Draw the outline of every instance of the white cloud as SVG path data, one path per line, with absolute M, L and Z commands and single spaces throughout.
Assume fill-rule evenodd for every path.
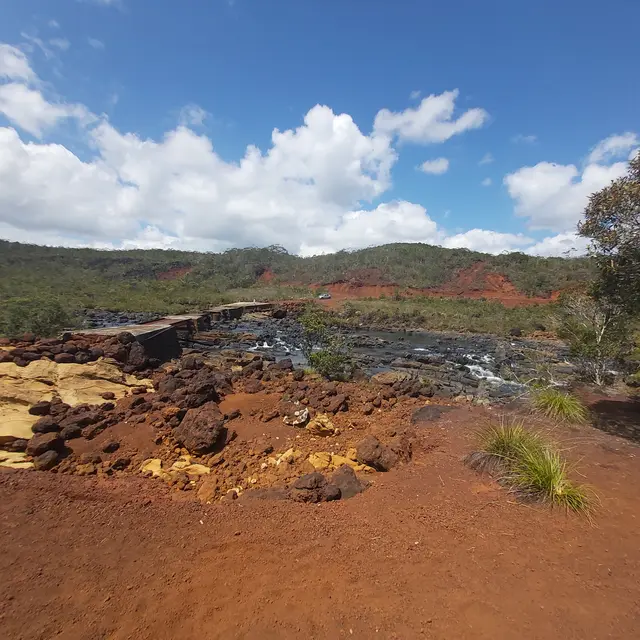
M 632 132 L 627 132 L 622 134 L 612 135 L 598 143 L 591 151 L 588 157 L 588 163 L 598 163 L 607 162 L 619 158 L 626 157 L 631 158 L 640 146 L 640 140 L 636 134 Z
M 494 158 L 492 154 L 488 151 L 481 159 L 478 164 L 481 166 L 489 164 L 494 162 Z
M 579 236 L 574 232 L 568 232 L 546 238 L 525 250 L 527 254 L 545 257 L 558 256 L 569 256 L 573 257 L 583 255 L 587 252 L 589 242 L 586 238 Z
M 32 81 L 35 77 L 34 73 L 25 54 L 19 49 L 11 45 L 0 43 L 0 78 L 4 78 L 12 80 Z
M 68 39 L 62 38 L 54 38 L 49 40 L 49 44 L 54 47 L 62 51 L 67 51 L 70 47 L 70 43 Z
M 605 186 L 626 172 L 627 164 L 622 162 L 607 166 L 595 164 L 588 164 L 581 173 L 575 165 L 562 165 L 546 162 L 541 162 L 532 167 L 524 167 L 505 177 L 504 182 L 511 198 L 515 200 L 515 214 L 527 218 L 530 226 L 535 229 L 550 229 L 554 231 L 563 232 L 574 229 L 586 206 L 589 195 Z
M 517 134 L 510 139 L 514 143 L 535 144 L 537 141 L 537 135 L 529 135 Z
M 415 90 L 410 92 L 410 99 L 412 100 L 416 100 L 420 98 L 421 94 L 421 91 L 419 90 Z
M 90 37 L 88 37 L 87 40 L 88 44 L 93 48 L 97 50 L 104 50 L 105 48 L 105 44 L 100 40 L 96 38 Z
M 187 126 L 202 126 L 205 120 L 209 115 L 209 113 L 196 104 L 191 104 L 181 108 L 179 119 L 180 124 Z
M 81 105 L 53 104 L 47 101 L 39 90 L 32 89 L 22 84 L 14 83 L 0 85 L 0 114 L 4 115 L 7 119 L 29 133 L 36 137 L 41 137 L 45 130 L 52 128 L 61 120 L 73 118 L 84 124 L 91 122 L 94 118 L 86 108 Z
M 439 244 L 443 237 L 436 224 L 427 214 L 426 210 L 420 205 L 404 201 L 383 203 L 372 210 L 358 210 L 344 214 L 336 227 L 326 227 L 322 229 L 314 243 L 303 242 L 300 249 L 301 255 L 315 255 L 333 252 L 339 249 L 354 249 L 396 242 L 421 242 Z
M 52 19 L 48 21 L 48 26 L 53 29 L 59 29 L 60 27 L 60 25 L 57 20 L 53 19 Z
M 429 174 L 437 175 L 441 175 L 447 172 L 449 168 L 449 160 L 445 158 L 441 157 L 436 159 L 426 161 L 418 167 L 422 172 Z
M 423 99 L 418 107 L 407 109 L 401 112 L 393 112 L 387 109 L 380 110 L 375 117 L 374 132 L 381 135 L 397 136 L 399 140 L 425 144 L 443 142 L 454 136 L 463 132 L 481 127 L 488 120 L 488 114 L 484 109 L 476 108 L 467 111 L 454 120 L 455 102 L 459 93 L 458 89 L 437 95 L 431 95 Z
M 492 179 L 490 177 L 484 178 L 481 183 L 481 185 L 487 187 L 492 185 Z
M 402 200 L 367 205 L 391 189 L 391 169 L 397 160 L 391 134 L 363 133 L 348 114 L 335 114 L 329 107 L 318 105 L 309 110 L 299 128 L 273 131 L 270 146 L 264 151 L 250 145 L 239 162 L 228 162 L 219 157 L 210 139 L 190 129 L 203 121 L 204 111 L 192 105 L 182 112 L 182 124 L 156 141 L 116 130 L 105 117 L 97 118 L 85 106 L 46 99 L 44 88 L 19 50 L 3 49 L 2 73 L 9 81 L 0 85 L 0 113 L 36 138 L 68 119 L 79 124 L 87 146 L 82 158 L 61 144 L 24 141 L 13 127 L 0 127 L 0 238 L 70 246 L 117 247 L 170 247 L 201 250 L 222 250 L 235 246 L 282 244 L 293 252 L 308 254 L 358 248 L 390 242 L 424 242 L 500 253 L 513 248 L 544 252 L 564 249 L 568 241 L 558 236 L 538 243 L 522 235 L 476 229 L 450 236 L 432 220 L 423 206 Z M 398 129 L 391 127 L 402 139 L 443 140 L 470 127 L 462 119 L 452 120 L 454 92 L 449 93 L 450 107 L 442 107 L 442 96 L 431 97 L 431 116 L 425 117 L 425 100 Z M 515 180 L 516 194 L 526 200 L 527 173 Z
M 531 244 L 534 240 L 521 234 L 511 234 L 479 229 L 474 229 L 449 237 L 445 239 L 442 245 L 448 248 L 466 248 L 472 250 L 495 254 L 512 251 L 523 248 Z

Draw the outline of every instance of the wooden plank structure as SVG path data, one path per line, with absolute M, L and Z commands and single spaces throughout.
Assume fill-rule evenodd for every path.
M 210 329 L 213 321 L 233 319 L 238 319 L 245 313 L 272 311 L 274 303 L 254 302 L 239 302 L 218 306 L 202 313 L 192 314 L 170 315 L 160 319 L 144 323 L 82 330 L 77 333 L 111 336 L 126 332 L 133 334 L 139 342 L 143 342 L 163 332 L 174 330 L 179 338 L 187 338 L 200 331 L 206 331 Z

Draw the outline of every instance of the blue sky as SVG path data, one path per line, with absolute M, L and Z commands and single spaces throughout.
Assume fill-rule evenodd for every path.
M 2 8 L 0 68 L 0 237 L 40 243 L 103 247 L 164 246 L 210 250 L 277 243 L 304 254 L 399 241 L 419 241 L 491 251 L 520 250 L 549 256 L 585 246 L 573 233 L 588 194 L 624 173 L 627 159 L 639 148 L 640 110 L 635 27 L 640 20 L 640 3 L 631 0 L 539 2 L 496 0 L 443 3 L 376 0 L 188 0 L 22 0 Z M 284 132 L 276 143 L 272 130 Z

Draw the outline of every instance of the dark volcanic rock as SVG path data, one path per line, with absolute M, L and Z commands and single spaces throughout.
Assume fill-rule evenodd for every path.
M 60 428 L 57 420 L 53 416 L 47 415 L 42 417 L 38 420 L 32 425 L 31 429 L 33 433 L 46 433 L 57 432 Z
M 340 489 L 334 484 L 327 482 L 327 480 L 320 472 L 313 472 L 302 476 L 295 481 L 290 490 L 290 497 L 296 501 L 311 503 L 326 502 L 340 499 L 341 495 Z
M 44 433 L 42 434 L 35 434 L 29 442 L 26 448 L 26 453 L 31 456 L 36 457 L 50 450 L 60 450 L 64 444 L 59 434 L 55 433 Z
M 206 453 L 214 449 L 226 434 L 223 417 L 216 402 L 209 402 L 200 407 L 188 410 L 181 423 L 174 431 L 174 438 L 190 452 L 197 455 Z
M 334 472 L 329 479 L 330 483 L 336 486 L 340 489 L 342 499 L 348 499 L 362 492 L 368 488 L 369 483 L 361 480 L 357 477 L 353 469 L 349 466 L 345 464 Z
M 429 405 L 420 408 L 413 412 L 411 419 L 412 424 L 418 425 L 436 421 L 445 413 L 452 410 L 453 407 L 433 405 Z
M 372 467 L 379 471 L 388 471 L 396 465 L 399 461 L 399 457 L 391 448 L 384 445 L 373 435 L 369 435 L 357 444 L 356 449 L 358 462 Z
M 60 460 L 60 456 L 56 451 L 52 450 L 48 450 L 34 458 L 33 462 L 34 466 L 34 469 L 44 471 L 49 470 L 56 466 Z
M 130 348 L 126 363 L 135 370 L 139 370 L 143 369 L 147 366 L 148 362 L 146 354 L 143 345 L 138 342 L 132 342 Z
M 249 394 L 254 394 L 260 392 L 262 389 L 262 384 L 257 380 L 249 380 L 245 382 L 244 387 L 245 392 Z
M 64 352 L 54 356 L 54 361 L 59 364 L 68 363 L 75 363 L 75 356 L 76 355 Z
M 116 452 L 119 448 L 120 447 L 120 443 L 116 441 L 109 441 L 102 446 L 102 452 L 107 453 L 112 453 Z

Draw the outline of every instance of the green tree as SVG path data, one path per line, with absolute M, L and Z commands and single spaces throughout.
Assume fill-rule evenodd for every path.
M 585 219 L 579 226 L 579 234 L 592 240 L 592 252 L 599 270 L 599 277 L 594 292 L 596 297 L 607 299 L 610 303 L 623 308 L 632 313 L 640 312 L 640 153 L 631 161 L 628 174 L 592 195 L 585 212 Z
M 39 337 L 48 337 L 53 336 L 71 324 L 71 318 L 57 300 L 14 299 L 7 302 L 3 305 L 2 312 L 0 316 L 0 334 L 10 337 L 18 337 L 26 333 L 32 333 Z
M 573 357 L 577 359 L 584 377 L 600 386 L 605 384 L 612 365 L 628 353 L 628 317 L 622 308 L 614 305 L 604 298 L 600 300 L 588 295 L 575 293 L 563 297 L 558 318 L 558 335 L 568 343 Z

